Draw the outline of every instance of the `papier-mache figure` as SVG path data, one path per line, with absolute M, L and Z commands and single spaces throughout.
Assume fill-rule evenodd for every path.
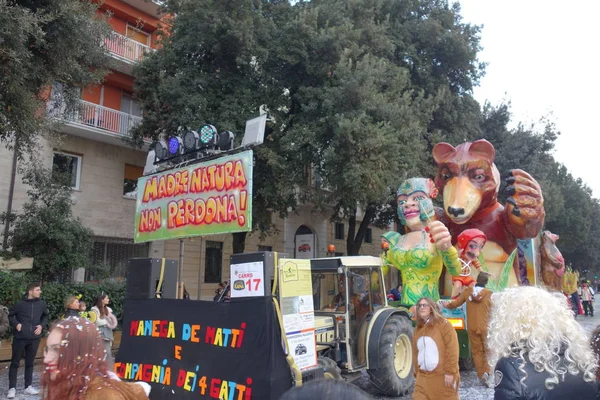
M 397 191 L 398 215 L 401 222 L 408 229 L 406 235 L 392 234 L 383 235 L 382 239 L 388 241 L 389 249 L 383 256 L 384 265 L 383 270 L 384 276 L 389 270 L 390 266 L 394 266 L 401 272 L 403 285 L 402 304 L 413 305 L 422 297 L 429 297 L 437 301 L 439 297 L 439 280 L 445 264 L 451 275 L 456 276 L 460 275 L 461 267 L 457 250 L 452 246 L 450 233 L 444 224 L 437 219 L 433 205 L 432 198 L 436 197 L 438 192 L 432 180 L 425 178 L 411 178 L 402 183 Z
M 496 153 L 491 143 L 483 139 L 472 142 L 465 142 L 455 147 L 447 143 L 437 143 L 431 152 L 438 167 L 435 182 L 443 196 L 447 227 L 455 239 L 463 231 L 470 228 L 478 228 L 486 234 L 487 240 L 483 253 L 483 257 L 486 267 L 493 276 L 501 280 L 507 262 L 517 247 L 517 240 L 535 238 L 539 233 L 544 223 L 545 215 L 543 194 L 539 184 L 530 174 L 518 169 L 511 170 L 505 181 L 507 185 L 504 193 L 508 196 L 503 205 L 497 200 L 502 181 L 501 176 L 494 162 Z M 507 271 L 507 284 L 502 286 L 511 286 L 522 283 L 518 261 L 515 256 L 512 260 L 512 271 Z
M 462 267 L 460 275 L 452 278 L 453 289 L 451 297 L 454 299 L 457 298 L 465 287 L 475 287 L 475 280 L 471 275 L 473 267 L 481 272 L 481 264 L 478 258 L 487 240 L 486 236 L 481 230 L 472 228 L 464 231 L 457 237 L 457 244 L 460 260 Z

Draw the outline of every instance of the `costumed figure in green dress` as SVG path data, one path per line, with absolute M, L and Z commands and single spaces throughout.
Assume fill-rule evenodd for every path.
M 383 256 L 384 265 L 383 270 L 384 276 L 392 265 L 401 272 L 403 288 L 401 300 L 403 304 L 415 305 L 420 297 L 429 297 L 436 301 L 439 299 L 439 283 L 444 264 L 452 276 L 459 276 L 461 269 L 461 264 L 459 260 L 457 250 L 452 246 L 450 233 L 444 224 L 437 220 L 432 201 L 437 195 L 437 190 L 432 180 L 425 178 L 411 178 L 402 183 L 397 191 L 398 215 L 401 222 L 405 226 L 408 233 L 401 235 L 396 232 L 388 232 L 381 237 L 389 243 L 389 249 Z

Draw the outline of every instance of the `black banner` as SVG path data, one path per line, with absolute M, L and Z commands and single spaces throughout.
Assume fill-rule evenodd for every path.
M 208 398 L 229 400 L 278 399 L 291 385 L 291 374 L 282 347 L 281 337 L 271 299 L 262 297 L 229 303 L 166 299 L 126 300 L 124 310 L 124 322 L 121 342 L 115 364 L 115 371 L 122 379 L 149 382 L 152 387 L 150 399 L 185 399 Z

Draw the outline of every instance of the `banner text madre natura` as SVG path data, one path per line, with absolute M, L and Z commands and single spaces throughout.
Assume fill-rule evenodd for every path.
M 212 192 L 221 193 L 207 198 L 180 198 L 169 201 L 165 210 L 167 227 L 171 229 L 191 225 L 219 223 L 237 221 L 241 227 L 246 223 L 246 216 L 237 212 L 246 210 L 248 193 L 246 189 L 248 181 L 242 160 L 232 160 L 223 163 L 199 167 L 193 170 L 182 170 L 159 176 L 149 177 L 145 184 L 142 199 L 142 203 L 148 204 L 156 200 L 172 198 L 187 194 L 196 194 Z M 160 229 L 163 224 L 163 210 L 159 207 L 141 210 L 138 228 L 139 232 L 150 232 Z M 230 192 L 239 190 L 239 204 Z

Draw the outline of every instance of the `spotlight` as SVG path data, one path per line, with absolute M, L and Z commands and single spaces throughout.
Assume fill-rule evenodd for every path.
M 234 149 L 233 148 L 234 138 L 234 134 L 230 131 L 227 131 L 219 133 L 218 138 L 218 142 L 217 144 L 219 149 L 225 151 Z
M 182 135 L 183 141 L 183 145 L 185 149 L 185 151 L 193 151 L 197 149 L 198 147 L 199 138 L 199 134 L 197 132 L 190 130 L 186 130 Z
M 171 156 L 175 156 L 181 154 L 183 149 L 183 143 L 181 138 L 177 136 L 174 136 L 168 139 L 168 149 L 169 153 Z
M 207 124 L 207 125 L 202 126 L 199 132 L 199 146 L 202 148 L 214 147 L 216 145 L 217 137 L 217 132 L 216 128 L 212 125 Z
M 167 143 L 163 140 L 159 140 L 154 142 L 150 145 L 150 150 L 155 152 L 154 153 L 154 162 L 156 163 L 160 162 L 169 156 L 169 155 L 167 147 Z

